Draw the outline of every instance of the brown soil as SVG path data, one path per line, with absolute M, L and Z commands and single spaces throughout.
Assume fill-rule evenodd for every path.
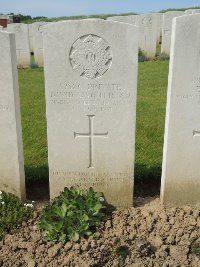
M 0 242 L 0 266 L 11 267 L 23 266 L 34 267 L 38 266 L 59 267 L 65 266 L 84 267 L 105 267 L 112 266 L 155 267 L 186 267 L 190 266 L 195 267 L 200 267 L 200 258 L 191 251 L 191 240 L 196 237 L 200 243 L 200 209 L 191 207 L 173 208 L 167 209 L 161 206 L 158 198 L 147 198 L 137 198 L 135 201 L 135 207 L 124 210 L 114 211 L 110 217 L 98 228 L 98 237 L 95 239 L 82 240 L 78 243 L 68 242 L 64 245 L 59 243 L 55 244 L 45 241 L 37 228 L 38 218 L 42 205 L 37 203 L 34 213 L 34 217 L 22 226 L 19 230 L 12 234 L 6 236 L 5 240 Z M 127 253 L 124 266 L 117 253 L 119 247 Z

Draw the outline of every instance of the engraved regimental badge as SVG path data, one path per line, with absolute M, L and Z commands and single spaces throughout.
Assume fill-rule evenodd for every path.
M 112 53 L 110 48 L 106 42 L 106 41 L 101 38 L 101 37 L 91 34 L 90 35 L 86 35 L 81 37 L 72 45 L 70 53 L 70 59 L 71 65 L 74 70 L 79 73 L 80 76 L 91 79 L 97 78 L 101 76 L 110 68 L 112 61 Z

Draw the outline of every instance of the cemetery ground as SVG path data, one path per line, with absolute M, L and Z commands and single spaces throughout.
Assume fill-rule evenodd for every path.
M 186 206 L 182 207 L 168 208 L 162 207 L 159 201 L 159 194 L 165 114 L 168 67 L 169 61 L 139 62 L 138 96 L 137 107 L 136 142 L 135 176 L 134 199 L 134 206 L 127 209 L 122 209 L 109 213 L 97 229 L 96 237 L 87 239 L 81 239 L 79 243 L 70 241 L 65 244 L 48 242 L 44 239 L 37 227 L 42 208 L 46 203 L 49 197 L 48 184 L 47 141 L 46 130 L 44 84 L 43 72 L 42 68 L 19 70 L 19 75 L 22 121 L 26 179 L 28 194 L 28 200 L 36 200 L 33 212 L 33 216 L 18 229 L 12 233 L 7 235 L 4 240 L 0 242 L 0 266 L 27 266 L 31 267 L 38 266 L 79 266 L 90 267 L 127 266 L 159 266 L 168 267 L 189 266 L 196 267 L 200 266 L 200 247 L 199 243 L 200 231 L 200 209 Z

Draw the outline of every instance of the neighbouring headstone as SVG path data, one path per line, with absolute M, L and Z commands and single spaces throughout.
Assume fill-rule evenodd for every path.
M 163 159 L 162 175 L 161 198 L 163 203 L 167 205 L 192 205 L 190 204 L 200 205 L 200 14 L 178 17 L 173 22 L 171 56 L 169 75 L 167 104 L 164 142 Z
M 127 23 L 131 24 L 138 27 L 139 29 L 139 47 L 148 58 L 150 58 L 154 57 L 156 53 L 157 31 L 157 22 L 158 18 L 156 13 L 151 13 L 153 14 L 132 15 L 128 16 L 118 16 L 108 17 L 107 20 L 109 20 Z
M 170 52 L 171 40 L 172 22 L 173 18 L 184 15 L 185 13 L 182 11 L 170 11 L 163 14 L 163 21 L 162 38 L 161 53 L 165 53 L 165 54 L 169 55 Z
M 28 24 L 29 36 L 30 51 L 32 54 L 34 52 L 33 39 L 33 31 L 32 33 L 33 29 L 32 31 L 32 25 L 34 24 Z
M 50 198 L 57 196 L 65 187 L 78 186 L 85 188 L 93 187 L 95 190 L 103 192 L 108 203 L 118 207 L 127 207 L 132 205 L 133 199 L 133 184 L 134 150 L 136 106 L 136 98 L 138 59 L 138 41 L 137 28 L 129 24 L 100 20 L 81 20 L 56 23 L 45 26 L 43 31 L 44 41 L 44 48 L 46 91 L 47 123 L 48 131 L 48 153 L 50 176 Z
M 107 20 L 115 21 L 120 22 L 127 23 L 131 24 L 136 25 L 138 15 L 130 15 L 126 16 L 117 16 L 107 17 Z
M 7 31 L 11 32 L 15 34 L 16 45 L 17 59 L 17 63 L 18 67 L 25 68 L 30 66 L 31 59 L 30 50 L 29 38 L 28 31 L 28 26 L 27 24 L 19 23 L 11 23 L 13 24 L 8 24 L 7 29 Z
M 39 65 L 37 66 L 43 66 L 44 64 L 43 46 L 43 42 L 42 27 L 48 23 L 45 22 L 36 22 L 32 24 L 33 43 L 34 51 L 34 55 L 35 63 Z
M 156 53 L 157 37 L 158 32 L 157 28 L 158 22 L 158 17 L 156 13 L 146 13 L 148 14 L 143 14 L 139 15 L 137 21 L 136 26 L 140 27 L 139 28 L 139 46 L 142 51 L 143 51 L 147 58 L 152 58 L 154 57 Z
M 163 24 L 163 13 L 155 13 L 157 17 L 157 45 L 159 45 L 161 41 L 162 30 Z
M 0 189 L 14 194 L 23 199 L 25 198 L 25 178 L 24 171 L 23 148 L 22 142 L 21 119 L 20 113 L 19 94 L 18 82 L 17 63 L 16 54 L 15 37 L 13 33 L 4 32 L 0 32 L 0 70 L 0 126 Z
M 0 31 L 3 31 L 3 26 L 0 25 Z
M 196 14 L 200 13 L 200 9 L 189 9 L 185 11 L 186 16 L 187 15 Z

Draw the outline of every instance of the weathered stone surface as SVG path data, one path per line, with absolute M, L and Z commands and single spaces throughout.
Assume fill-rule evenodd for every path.
M 163 21 L 162 38 L 161 53 L 165 53 L 169 55 L 170 52 L 171 40 L 172 22 L 173 18 L 184 15 L 185 13 L 181 11 L 170 11 L 163 14 Z
M 28 30 L 28 26 L 27 24 L 19 23 L 11 23 L 13 24 L 8 24 L 7 29 L 7 31 L 14 33 L 15 33 L 16 47 L 17 57 L 17 61 L 18 67 L 20 67 L 25 68 L 30 66 L 31 57 L 30 52 L 30 48 Z
M 138 16 L 139 15 L 130 15 L 126 16 L 116 16 L 108 17 L 107 20 L 115 21 L 120 22 L 127 23 L 131 24 L 136 25 L 137 20 Z
M 43 66 L 44 64 L 43 47 L 43 42 L 42 27 L 48 23 L 45 22 L 37 22 L 32 24 L 33 43 L 34 49 L 34 53 L 35 63 L 39 65 L 37 66 Z
M 139 15 L 137 20 L 136 25 L 137 26 L 139 27 L 139 45 L 140 49 L 144 52 L 147 57 L 148 58 L 152 58 L 155 56 L 156 52 L 156 47 L 158 31 L 157 29 L 158 21 L 159 23 L 157 14 L 153 13 L 148 13 L 150 14 L 143 14 Z
M 33 40 L 33 36 L 32 25 L 34 24 L 28 24 L 29 35 L 29 39 L 30 51 L 32 54 L 34 51 Z
M 65 187 L 76 186 L 83 188 L 93 187 L 95 190 L 103 192 L 108 202 L 115 206 L 127 207 L 132 205 L 133 197 L 133 178 L 136 99 L 138 56 L 138 42 L 137 27 L 127 24 L 101 20 L 84 20 L 82 21 L 66 21 L 45 26 L 43 31 L 44 39 L 44 47 L 46 90 L 47 124 L 48 130 L 48 146 L 50 177 L 50 194 L 52 198 L 58 195 Z
M 110 20 L 127 23 L 131 24 L 138 27 L 139 29 L 139 48 L 145 53 L 148 58 L 151 58 L 155 56 L 156 52 L 156 45 L 158 32 L 157 28 L 158 22 L 158 17 L 156 13 L 151 13 L 149 14 L 136 15 L 124 16 L 117 16 L 109 17 L 108 20 Z
M 173 23 L 171 57 L 168 86 L 168 92 L 166 116 L 165 132 L 163 156 L 161 199 L 164 204 L 172 205 L 193 204 L 200 205 L 200 55 L 199 51 L 200 37 L 200 15 L 190 15 L 176 18 Z
M 159 45 L 161 41 L 162 30 L 163 24 L 163 13 L 155 13 L 157 17 L 157 45 Z
M 0 32 L 0 70 L 0 126 L 0 190 L 2 190 L 13 193 L 21 198 L 25 198 L 25 183 L 24 172 L 23 149 L 22 142 L 21 121 L 19 99 L 18 79 L 16 53 L 15 38 L 14 34 L 5 32 Z

